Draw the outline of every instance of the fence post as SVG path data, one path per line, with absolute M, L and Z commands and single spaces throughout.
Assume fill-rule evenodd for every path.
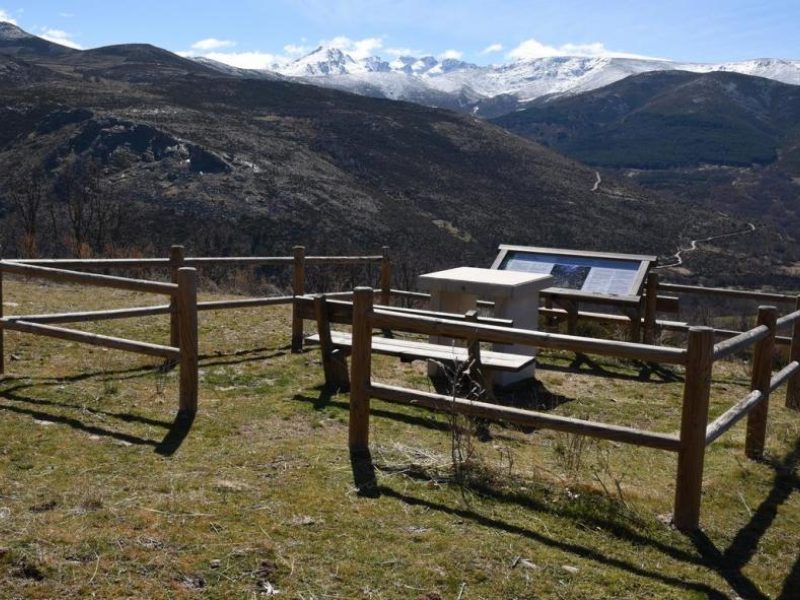
M 382 255 L 380 277 L 381 299 L 381 304 L 387 306 L 391 304 L 391 289 L 392 269 L 388 246 L 382 246 Z
M 714 338 L 713 329 L 709 327 L 692 327 L 689 331 L 681 423 L 680 438 L 673 521 L 676 528 L 685 531 L 698 529 L 700 509 L 705 451 L 705 436 L 708 419 L 708 412 L 713 360 L 713 348 Z
M 796 374 L 788 380 L 785 405 L 788 409 L 800 410 L 800 374 Z M 800 362 L 800 318 L 794 322 L 789 362 L 797 361 Z M 795 310 L 800 310 L 800 297 L 798 295 L 795 306 Z
M 184 247 L 181 245 L 173 245 L 170 249 L 169 261 L 170 275 L 172 283 L 178 283 L 178 270 L 184 266 Z M 176 298 L 172 297 L 170 303 L 170 345 L 178 348 L 180 341 L 178 329 L 179 325 L 178 319 Z
M 757 406 L 751 410 L 748 416 L 745 446 L 746 455 L 753 460 L 759 458 L 763 455 L 766 433 L 774 343 L 776 330 L 777 310 L 775 306 L 760 306 L 758 313 L 758 325 L 766 325 L 770 330 L 769 335 L 756 344 L 752 361 L 751 389 L 761 391 L 763 396 Z
M 647 278 L 645 302 L 644 329 L 644 343 L 649 344 L 654 344 L 655 340 L 656 314 L 656 310 L 658 291 L 658 273 L 650 272 Z
M 0 376 L 5 375 L 4 350 L 4 328 L 0 326 Z M 3 272 L 4 271 L 0 270 L 0 318 L 3 318 L 4 314 L 3 299 Z M 2 260 L 1 254 L 0 256 L 0 260 Z
M 177 313 L 179 324 L 180 371 L 179 376 L 179 412 L 186 414 L 193 414 L 197 413 L 198 397 L 198 329 L 197 306 L 197 271 L 193 268 L 179 268 L 177 278 L 178 290 L 176 295 Z
M 355 287 L 353 299 L 352 342 L 350 388 L 349 445 L 351 453 L 367 452 L 369 447 L 369 422 L 370 404 L 369 387 L 371 383 L 371 355 L 372 337 L 371 316 L 373 308 L 373 290 L 369 287 Z
M 294 262 L 293 263 L 293 296 L 299 296 L 304 295 L 305 291 L 305 246 L 294 246 L 293 251 Z M 298 353 L 302 351 L 304 334 L 303 329 L 303 320 L 295 305 L 293 305 L 292 326 L 292 336 L 291 349 L 292 353 Z

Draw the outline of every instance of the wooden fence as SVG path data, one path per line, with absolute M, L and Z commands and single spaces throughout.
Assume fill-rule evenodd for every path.
M 770 393 L 787 383 L 786 406 L 800 411 L 800 298 L 781 294 L 659 283 L 654 274 L 648 282 L 642 308 L 633 325 L 629 316 L 576 311 L 567 318 L 574 325 L 578 318 L 631 323 L 633 332 L 643 327 L 646 343 L 613 341 L 420 316 L 387 309 L 393 297 L 427 299 L 429 294 L 391 289 L 392 269 L 387 247 L 379 256 L 306 256 L 304 247 L 296 246 L 291 257 L 185 257 L 181 246 L 172 246 L 169 258 L 107 259 L 45 259 L 0 261 L 0 376 L 3 372 L 3 332 L 8 329 L 165 358 L 180 364 L 179 410 L 192 413 L 197 411 L 198 381 L 198 350 L 197 311 L 291 304 L 295 297 L 306 293 L 306 265 L 380 265 L 379 289 L 363 288 L 328 296 L 353 296 L 353 343 L 351 367 L 350 446 L 355 451 L 368 447 L 369 398 L 401 403 L 548 428 L 676 452 L 678 456 L 674 524 L 684 530 L 698 527 L 705 448 L 741 419 L 748 416 L 746 454 L 758 458 L 763 450 Z M 371 329 L 406 331 L 465 339 L 473 345 L 483 342 L 524 345 L 685 366 L 686 372 L 680 433 L 666 434 L 478 402 L 376 383 L 371 378 Z M 169 304 L 133 308 L 38 315 L 2 316 L 2 277 L 4 273 L 96 286 L 165 295 L 170 297 Z M 761 307 L 757 327 L 745 332 L 696 327 L 686 323 L 656 320 L 661 290 L 720 297 L 795 303 L 795 311 L 778 319 L 775 307 Z M 238 266 L 292 266 L 292 295 L 197 303 L 197 267 L 221 265 Z M 752 391 L 712 423 L 708 423 L 708 408 L 713 362 L 753 346 Z M 99 335 L 58 327 L 53 324 L 148 316 L 170 314 L 170 346 Z M 168 268 L 171 282 L 151 281 L 68 270 L 73 269 L 121 269 Z M 658 327 L 688 332 L 688 344 L 686 349 L 652 345 L 653 333 Z M 776 344 L 790 345 L 789 364 L 773 376 L 771 369 L 773 348 Z M 303 345 L 303 316 L 295 307 L 292 317 L 292 350 L 299 353 Z M 777 337 L 777 331 L 792 328 L 791 336 Z M 373 306 L 374 293 L 379 293 L 381 307 Z M 728 338 L 714 346 L 715 337 Z
M 423 407 L 429 409 L 509 422 L 540 428 L 545 428 L 676 452 L 678 457 L 674 505 L 674 524 L 681 530 L 692 530 L 698 528 L 705 448 L 742 418 L 748 416 L 746 454 L 754 459 L 764 450 L 769 394 L 788 381 L 785 406 L 800 411 L 800 299 L 796 299 L 798 310 L 778 319 L 775 307 L 760 307 L 758 327 L 714 345 L 714 330 L 708 327 L 689 327 L 687 349 L 581 337 L 403 314 L 373 304 L 374 291 L 370 288 L 356 288 L 353 300 L 349 443 L 352 453 L 366 454 L 369 443 L 370 398 Z M 522 345 L 680 365 L 686 368 L 681 421 L 677 434 L 668 434 L 549 414 L 383 384 L 373 381 L 371 367 L 373 329 L 395 330 L 462 339 L 472 346 L 481 342 Z M 714 421 L 707 422 L 713 362 L 753 345 L 752 392 Z M 772 354 L 777 330 L 792 327 L 790 363 L 776 374 L 772 375 Z
M 198 311 L 260 307 L 293 303 L 294 296 L 305 294 L 306 265 L 353 265 L 380 264 L 380 298 L 390 301 L 391 265 L 388 248 L 384 247 L 381 255 L 365 256 L 306 256 L 304 247 L 296 246 L 291 257 L 185 257 L 183 246 L 172 246 L 169 258 L 73 259 L 33 259 L 0 261 L 0 376 L 4 375 L 4 330 L 12 330 L 163 358 L 180 365 L 179 411 L 196 414 L 198 393 Z M 2 301 L 3 273 L 89 286 L 99 286 L 168 296 L 171 302 L 161 305 L 92 311 L 4 316 Z M 292 295 L 205 302 L 197 302 L 197 266 L 288 266 L 292 268 Z M 96 334 L 55 326 L 59 324 L 130 318 L 170 314 L 170 342 L 169 346 Z M 69 269 L 151 269 L 156 268 L 169 269 L 170 283 L 75 271 Z M 292 352 L 300 352 L 303 344 L 303 319 L 293 312 L 292 323 Z
M 553 319 L 557 321 L 566 321 L 568 334 L 575 334 L 577 321 L 591 321 L 621 326 L 629 328 L 629 339 L 635 342 L 641 340 L 648 344 L 654 344 L 657 330 L 687 333 L 693 325 L 686 322 L 656 318 L 658 312 L 677 313 L 680 302 L 680 296 L 661 296 L 661 292 L 702 297 L 709 299 L 764 301 L 785 306 L 795 304 L 797 296 L 779 293 L 686 285 L 660 282 L 658 274 L 652 272 L 648 277 L 642 303 L 638 311 L 633 311 L 628 315 L 579 310 L 574 304 L 568 308 L 553 308 L 548 301 L 549 294 L 545 291 L 540 295 L 545 305 L 538 308 L 541 319 Z M 424 303 L 430 300 L 430 294 L 415 291 L 391 289 L 392 298 L 400 298 Z M 725 339 L 737 336 L 742 332 L 728 329 L 714 328 L 713 333 L 715 338 Z M 788 347 L 791 343 L 791 336 L 777 336 L 775 340 L 776 345 Z M 493 308 L 494 302 L 478 300 L 478 307 Z
M 163 358 L 177 363 L 180 368 L 179 391 L 179 412 L 193 414 L 197 412 L 198 382 L 197 284 L 197 271 L 192 268 L 178 268 L 174 283 L 168 283 L 80 272 L 65 269 L 39 266 L 4 260 L 0 262 L 0 307 L 2 307 L 2 275 L 7 273 L 29 277 L 88 286 L 96 286 L 169 296 L 175 307 L 175 324 L 179 334 L 176 341 L 168 346 L 127 339 L 96 334 L 45 324 L 46 316 L 36 315 L 3 316 L 0 311 L 0 375 L 5 373 L 3 343 L 3 334 L 6 329 L 37 335 L 68 340 L 75 342 Z M 67 313 L 63 313 L 56 322 L 71 322 Z M 83 313 L 84 318 L 74 320 L 88 320 Z
M 171 247 L 169 258 L 68 259 L 31 259 L 13 260 L 15 264 L 61 269 L 146 269 L 161 268 L 168 269 L 171 281 L 176 284 L 179 270 L 184 267 L 237 266 L 292 266 L 292 295 L 267 297 L 260 297 L 197 303 L 198 311 L 233 309 L 292 304 L 294 296 L 306 294 L 306 267 L 317 265 L 363 265 L 376 264 L 380 265 L 379 287 L 383 304 L 390 304 L 392 270 L 389 249 L 384 245 L 381 255 L 351 256 L 306 256 L 304 246 L 294 246 L 292 256 L 264 257 L 184 257 L 184 246 L 176 245 Z M 166 305 L 97 311 L 78 312 L 44 315 L 32 315 L 29 320 L 44 323 L 63 323 L 127 318 L 165 314 L 171 314 L 171 329 L 170 342 L 174 347 L 178 341 L 178 324 L 175 300 Z M 296 353 L 303 349 L 303 320 L 293 313 L 292 322 L 292 351 Z M 349 296 L 353 292 L 344 292 L 338 295 Z M 328 296 L 336 297 L 335 293 Z

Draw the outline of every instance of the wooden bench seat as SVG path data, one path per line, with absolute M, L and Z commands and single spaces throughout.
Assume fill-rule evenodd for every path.
M 485 350 L 481 349 L 480 344 L 474 342 L 465 347 L 429 343 L 425 341 L 374 336 L 372 340 L 372 352 L 398 357 L 405 362 L 428 359 L 448 363 L 471 363 L 471 377 L 485 389 L 491 398 L 491 371 L 517 371 L 531 364 L 535 360 L 532 356 Z M 332 391 L 347 391 L 350 385 L 349 372 L 346 357 L 350 355 L 352 344 L 351 332 L 332 330 L 331 324 L 353 326 L 353 303 L 328 299 L 324 296 L 297 296 L 295 300 L 295 313 L 299 318 L 316 320 L 318 333 L 304 339 L 308 342 L 319 344 L 322 356 L 322 363 L 325 376 L 325 387 Z M 381 308 L 402 314 L 512 328 L 513 321 L 481 316 L 474 310 L 462 315 L 412 309 Z
M 428 343 L 423 341 L 393 338 L 373 337 L 372 346 L 373 353 L 396 356 L 406 361 L 431 359 L 446 363 L 465 362 L 469 360 L 468 349 L 464 347 Z M 529 365 L 536 359 L 532 356 L 515 354 L 494 351 L 482 350 L 480 354 L 481 363 L 484 367 L 501 371 L 517 371 Z M 350 332 L 330 331 L 332 345 L 339 349 L 349 349 L 353 343 Z M 320 339 L 318 334 L 305 338 L 308 342 L 319 343 Z

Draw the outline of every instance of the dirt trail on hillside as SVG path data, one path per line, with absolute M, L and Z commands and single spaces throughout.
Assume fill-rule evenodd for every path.
M 691 240 L 689 248 L 679 248 L 672 258 L 676 260 L 674 263 L 666 265 L 660 265 L 654 268 L 658 269 L 676 267 L 680 266 L 684 263 L 683 254 L 685 253 L 697 250 L 697 243 L 704 243 L 724 238 L 748 234 L 753 232 L 756 230 L 756 226 L 752 223 L 748 223 L 748 229 L 740 231 L 717 235 L 699 239 Z

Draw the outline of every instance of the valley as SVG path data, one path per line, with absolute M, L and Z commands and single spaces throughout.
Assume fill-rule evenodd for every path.
M 501 243 L 658 254 L 666 261 L 694 239 L 713 238 L 676 276 L 713 284 L 797 288 L 791 265 L 800 260 L 796 243 L 797 185 L 782 173 L 793 172 L 796 146 L 787 132 L 798 103 L 797 87 L 734 73 L 645 73 L 588 93 L 540 102 L 490 123 L 471 115 L 296 83 L 286 76 L 248 76 L 246 72 L 181 57 L 152 46 L 133 44 L 78 51 L 61 47 L 6 24 L 0 51 L 0 92 L 3 244 L 6 255 L 89 255 L 164 254 L 169 245 L 181 242 L 198 254 L 284 254 L 297 243 L 320 253 L 361 253 L 387 245 L 408 274 L 461 263 L 488 264 Z M 695 106 L 680 94 L 713 80 L 705 112 L 685 119 L 680 111 Z M 737 111 L 725 113 L 727 82 L 736 82 Z M 751 237 L 718 237 L 745 228 L 750 220 L 759 226 Z M 772 208 L 763 210 L 763 190 L 769 189 Z M 771 120 L 748 118 L 763 109 Z M 715 131 L 712 137 L 696 137 L 696 131 Z M 672 146 L 653 144 L 652 139 L 669 140 Z M 767 97 L 764 109 L 753 97 Z

